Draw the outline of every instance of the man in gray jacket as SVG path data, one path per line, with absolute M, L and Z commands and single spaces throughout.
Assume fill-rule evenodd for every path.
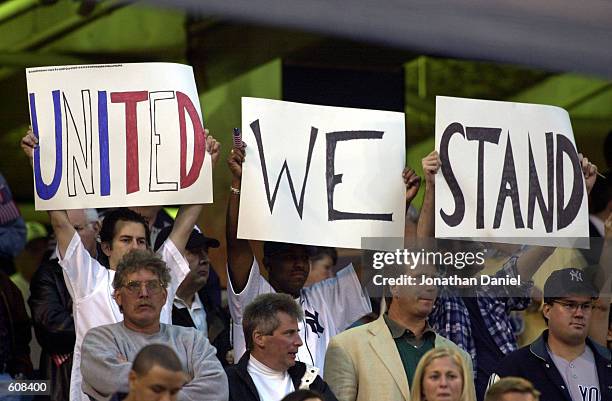
M 179 393 L 178 400 L 183 401 L 199 400 L 222 401 L 228 399 L 228 389 L 227 378 L 216 356 L 216 351 L 210 344 L 205 333 L 189 328 L 168 325 L 160 323 L 160 311 L 166 301 L 167 294 L 166 290 L 170 277 L 166 264 L 149 250 L 134 250 L 124 256 L 117 268 L 113 283 L 115 298 L 124 318 L 123 322 L 93 328 L 87 333 L 83 342 L 81 368 L 83 379 L 82 390 L 94 400 L 108 400 L 115 392 L 128 393 L 128 378 L 134 359 L 141 348 L 151 343 L 163 343 L 175 351 L 190 379 Z

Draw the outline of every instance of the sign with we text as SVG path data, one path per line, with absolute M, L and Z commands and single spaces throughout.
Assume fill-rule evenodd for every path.
M 242 98 L 242 123 L 243 141 L 247 143 L 246 158 L 243 168 L 238 234 L 240 238 L 351 248 L 362 248 L 362 237 L 403 237 L 405 213 L 405 189 L 401 175 L 405 162 L 404 113 L 312 105 L 254 98 Z

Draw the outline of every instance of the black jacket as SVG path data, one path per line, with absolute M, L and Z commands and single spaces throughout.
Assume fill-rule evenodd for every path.
M 0 370 L 6 369 L 11 376 L 18 374 L 23 374 L 31 379 L 33 372 L 33 367 L 30 358 L 30 352 L 29 343 L 31 339 L 31 324 L 25 308 L 25 304 L 21 292 L 4 272 L 0 271 L 0 308 L 3 308 L 3 315 L 8 319 L 9 355 L 0 355 Z
M 233 365 L 226 369 L 229 386 L 229 401 L 269 401 L 267 400 L 260 400 L 259 395 L 254 383 L 247 370 L 250 354 L 247 350 L 237 364 Z M 321 394 L 324 401 L 338 401 L 326 382 L 318 375 L 309 388 Z M 296 364 L 288 370 L 295 389 L 299 389 L 302 378 L 306 372 L 306 364 L 297 361 Z
M 208 329 L 208 338 L 210 342 L 217 350 L 217 356 L 223 367 L 227 367 L 226 353 L 231 350 L 230 333 L 230 319 L 229 314 L 215 304 L 209 297 L 207 293 L 206 286 L 197 293 L 204 307 Z M 185 327 L 195 327 L 188 310 L 185 308 L 180 309 L 173 305 L 172 314 L 172 324 Z
M 61 268 L 56 259 L 43 262 L 34 275 L 30 284 L 30 290 L 31 294 L 28 302 L 30 306 L 36 337 L 42 349 L 40 360 L 40 378 L 52 381 L 50 399 L 53 401 L 68 400 L 72 362 L 72 355 L 75 343 L 75 331 L 72 308 L 72 300 L 65 283 Z M 71 354 L 69 358 L 58 368 L 51 358 L 52 354 Z
M 570 394 L 546 347 L 548 331 L 547 329 L 536 341 L 529 345 L 507 355 L 499 364 L 494 373 L 501 377 L 515 376 L 524 378 L 532 382 L 537 389 L 541 392 L 540 401 L 572 401 Z M 593 351 L 601 395 L 601 401 L 612 401 L 612 360 L 610 351 L 587 338 L 587 345 Z

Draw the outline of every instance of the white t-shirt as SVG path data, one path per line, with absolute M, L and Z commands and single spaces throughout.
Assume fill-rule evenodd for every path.
M 273 401 L 279 401 L 287 395 L 295 390 L 290 376 L 287 371 L 282 372 L 276 371 L 270 368 L 256 359 L 251 355 L 247 366 L 247 370 L 258 392 L 260 400 Z
M 79 236 L 75 233 L 66 251 L 64 258 L 59 260 L 67 288 L 73 300 L 73 314 L 76 334 L 76 338 L 71 377 L 70 401 L 89 401 L 88 397 L 82 392 L 81 385 L 82 378 L 80 370 L 81 346 L 84 336 L 91 328 L 108 324 L 117 323 L 123 320 L 123 316 L 113 296 L 114 290 L 112 286 L 115 271 L 106 268 L 90 255 L 83 245 Z M 166 240 L 157 253 L 167 264 L 170 271 L 171 279 L 167 290 L 168 294 L 166 303 L 162 308 L 160 319 L 162 323 L 171 324 L 172 304 L 178 286 L 189 271 L 189 267 L 186 261 L 171 240 Z
M 348 328 L 351 324 L 363 316 L 371 312 L 371 304 L 369 298 L 363 293 L 360 283 L 352 265 L 349 265 L 338 272 L 337 276 L 320 282 L 302 289 L 300 297 L 296 300 L 301 306 L 304 311 L 304 319 L 298 323 L 301 339 L 305 344 L 298 349 L 297 360 L 318 367 L 322 377 L 326 348 L 331 338 Z M 246 350 L 242 322 L 244 308 L 258 295 L 275 292 L 273 288 L 260 273 L 257 261 L 254 259 L 246 286 L 240 294 L 236 294 L 230 279 L 228 285 L 228 299 L 229 307 L 232 318 L 232 333 L 235 361 L 239 360 Z

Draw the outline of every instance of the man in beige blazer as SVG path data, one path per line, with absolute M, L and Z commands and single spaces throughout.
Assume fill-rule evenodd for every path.
M 450 347 L 459 349 L 453 342 L 435 333 L 427 324 L 427 317 L 431 312 L 437 296 L 437 288 L 433 286 L 390 286 L 391 300 L 388 313 L 384 313 L 384 301 L 381 310 L 381 316 L 374 322 L 348 330 L 332 338 L 327 350 L 325 361 L 324 378 L 339 401 L 410 401 L 410 384 L 418 361 L 423 354 L 433 347 Z M 421 282 L 421 275 L 430 276 L 435 275 L 435 268 L 421 266 L 404 273 L 416 277 L 417 282 Z M 459 350 L 470 368 L 470 378 L 472 364 L 471 359 L 465 351 Z M 469 385 L 474 395 L 473 380 L 470 380 Z

